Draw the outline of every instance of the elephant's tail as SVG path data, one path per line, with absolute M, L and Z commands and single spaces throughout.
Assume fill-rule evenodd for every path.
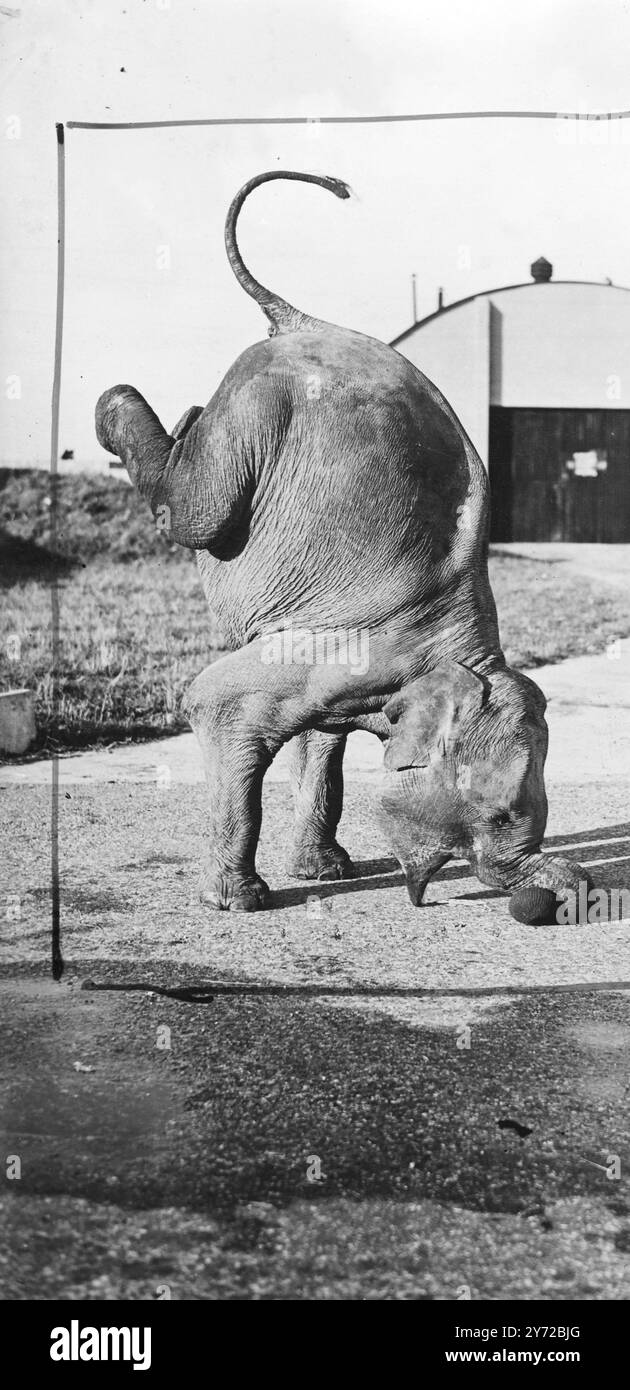
M 270 322 L 269 336 L 294 331 L 316 321 L 261 285 L 250 273 L 242 260 L 236 237 L 236 223 L 244 201 L 255 188 L 266 182 L 278 179 L 291 180 L 317 184 L 333 193 L 339 198 L 346 199 L 351 195 L 347 184 L 336 178 L 311 174 L 279 170 L 263 173 L 249 180 L 240 190 L 230 206 L 226 220 L 225 235 L 226 250 L 231 266 L 240 285 L 258 303 Z

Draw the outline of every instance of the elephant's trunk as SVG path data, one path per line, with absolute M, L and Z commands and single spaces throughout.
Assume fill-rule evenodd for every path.
M 577 862 L 560 856 L 547 856 L 540 852 L 535 852 L 509 865 L 498 866 L 485 860 L 479 860 L 475 865 L 478 878 L 485 884 L 511 891 L 521 888 L 538 886 L 553 891 L 560 897 L 571 891 L 578 893 L 581 884 L 587 883 L 586 891 L 590 892 L 593 886 L 589 873 Z
M 539 853 L 531 856 L 527 863 L 524 874 L 517 886 L 538 886 L 549 889 L 561 896 L 570 891 L 579 892 L 580 884 L 586 882 L 588 893 L 593 887 L 592 881 L 586 870 L 576 861 L 560 856 L 549 856 Z
M 136 389 L 127 385 L 119 385 L 103 393 L 97 402 L 95 418 L 97 438 L 104 449 L 120 458 L 134 484 L 155 509 L 161 479 L 174 444 L 173 439 L 164 428 L 155 413 Z

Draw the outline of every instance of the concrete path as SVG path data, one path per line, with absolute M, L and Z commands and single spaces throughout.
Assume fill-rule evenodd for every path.
M 569 781 L 600 781 L 608 775 L 617 775 L 625 768 L 630 776 L 630 639 L 622 639 L 608 654 L 575 658 L 556 665 L 539 667 L 527 673 L 538 683 L 548 699 L 547 719 L 551 733 L 546 776 L 550 786 Z M 59 763 L 61 784 L 173 781 L 186 784 L 203 783 L 203 773 L 196 736 L 190 733 L 165 739 L 115 746 L 62 756 Z M 361 779 L 378 771 L 382 764 L 382 750 L 378 740 L 369 734 L 358 732 L 350 736 L 343 765 L 346 778 Z M 0 766 L 0 788 L 19 785 L 51 785 L 51 762 L 47 759 L 21 764 Z M 288 780 L 286 748 L 277 757 L 267 775 L 267 782 Z
M 492 543 L 491 553 L 515 555 L 545 563 L 561 564 L 573 573 L 582 575 L 592 580 L 625 588 L 630 600 L 630 545 L 610 545 L 571 543 L 528 542 Z

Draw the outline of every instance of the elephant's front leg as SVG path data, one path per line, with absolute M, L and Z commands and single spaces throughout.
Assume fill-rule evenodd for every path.
M 271 897 L 269 887 L 256 871 L 255 861 L 262 816 L 262 789 L 264 774 L 272 759 L 263 745 L 233 737 L 227 730 L 220 731 L 204 722 L 195 729 L 203 754 L 209 811 L 210 849 L 202 865 L 199 893 L 200 900 L 204 905 L 222 910 L 253 911 L 270 906 Z
M 200 896 L 203 903 L 213 908 L 252 911 L 270 906 L 270 893 L 266 882 L 257 874 L 255 860 L 262 818 L 262 786 L 265 773 L 278 749 L 298 731 L 303 711 L 303 669 L 293 665 L 264 666 L 258 643 L 254 643 L 213 663 L 194 680 L 182 705 L 198 738 L 203 754 L 209 801 L 210 851 L 202 870 Z
M 337 879 L 351 876 L 352 868 L 349 856 L 335 838 L 343 803 L 343 775 L 342 766 L 346 740 L 345 736 L 310 730 L 295 737 L 290 744 L 290 765 L 295 815 L 294 840 L 287 871 L 294 877 L 308 879 Z

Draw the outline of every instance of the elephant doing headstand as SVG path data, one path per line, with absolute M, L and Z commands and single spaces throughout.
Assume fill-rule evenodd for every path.
M 173 541 L 196 550 L 203 588 L 230 650 L 194 679 L 183 705 L 203 749 L 209 791 L 211 852 L 202 874 L 201 899 L 210 907 L 248 911 L 270 906 L 269 888 L 256 871 L 263 777 L 280 746 L 291 739 L 296 824 L 288 869 L 294 877 L 323 879 L 352 875 L 349 856 L 335 839 L 343 797 L 342 761 L 349 731 L 369 729 L 386 743 L 379 815 L 417 906 L 431 877 L 452 857 L 464 857 L 484 884 L 505 889 L 538 885 L 563 893 L 586 876 L 577 863 L 541 854 L 547 811 L 543 772 L 547 748 L 544 697 L 536 685 L 504 662 L 488 572 L 489 486 L 484 466 L 451 408 L 437 388 L 405 358 L 382 342 L 308 316 L 261 286 L 243 264 L 236 240 L 236 219 L 250 191 L 278 177 L 317 184 L 344 199 L 348 186 L 334 178 L 280 171 L 261 174 L 244 185 L 231 205 L 226 222 L 226 251 L 239 284 L 257 301 L 270 323 L 269 338 L 250 347 L 236 360 L 206 408 L 191 407 L 170 435 L 138 391 L 124 384 L 104 392 L 96 407 L 96 432 L 102 447 L 119 457 L 155 515 L 168 516 Z M 344 634 L 363 644 L 363 660 L 349 660 Z M 305 635 L 316 645 L 305 656 Z

